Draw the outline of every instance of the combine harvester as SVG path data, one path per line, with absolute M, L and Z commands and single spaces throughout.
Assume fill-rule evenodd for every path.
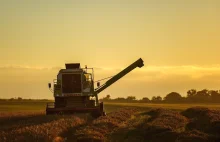
M 141 58 L 120 72 L 116 75 L 110 78 L 107 82 L 100 86 L 100 82 L 97 82 L 97 87 L 95 90 L 94 85 L 94 72 L 93 68 L 87 68 L 87 66 L 84 68 L 80 68 L 80 63 L 66 64 L 66 69 L 61 69 L 58 74 L 56 79 L 54 81 L 53 86 L 53 90 L 51 87 L 51 83 L 48 84 L 49 89 L 53 92 L 55 100 L 55 102 L 53 103 L 48 103 L 46 109 L 46 113 L 47 115 L 52 114 L 62 114 L 85 113 L 90 113 L 93 117 L 97 117 L 106 115 L 104 111 L 104 109 L 103 102 L 99 103 L 98 98 L 98 94 L 104 90 L 124 76 L 133 70 L 137 67 L 141 68 L 142 67 L 144 66 L 143 61 Z

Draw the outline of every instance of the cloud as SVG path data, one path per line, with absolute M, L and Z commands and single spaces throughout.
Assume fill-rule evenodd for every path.
M 150 66 L 144 67 L 142 70 L 138 70 L 137 72 L 143 75 L 143 74 L 150 75 L 156 75 L 162 77 L 179 76 L 187 76 L 193 79 L 197 79 L 202 78 L 205 76 L 209 76 L 219 74 L 220 76 L 220 66 L 218 65 L 214 66 Z
M 126 76 L 130 76 L 123 79 L 128 80 L 138 80 L 151 81 L 155 81 L 163 79 L 164 80 L 168 79 L 177 78 L 197 80 L 205 78 L 208 79 L 208 78 L 213 79 L 219 79 L 220 77 L 220 67 L 219 65 L 207 66 L 198 66 L 189 65 L 185 66 L 146 66 L 140 69 L 136 69 Z M 55 66 L 51 67 L 39 66 L 33 66 L 13 65 L 7 65 L 5 66 L 0 66 L 0 70 L 1 72 L 5 72 L 9 70 L 15 71 L 24 70 L 42 71 L 46 71 L 50 70 L 57 71 L 61 69 L 63 67 Z M 120 68 L 100 68 L 96 67 L 94 68 L 95 72 L 95 76 L 99 79 L 106 77 L 115 75 L 124 69 Z

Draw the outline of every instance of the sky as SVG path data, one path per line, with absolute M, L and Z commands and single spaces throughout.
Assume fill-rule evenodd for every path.
M 186 95 L 187 90 L 194 88 L 198 90 L 207 88 L 208 89 L 220 90 L 220 55 L 220 1 L 216 0 L 124 0 L 47 0 L 0 0 L 0 85 L 1 93 L 0 98 L 22 97 L 25 98 L 47 98 L 51 99 L 54 97 L 47 87 L 47 83 L 55 79 L 60 68 L 64 68 L 65 63 L 69 63 L 80 62 L 82 67 L 86 65 L 95 68 L 95 81 L 113 75 L 141 57 L 144 61 L 145 67 L 136 69 L 100 94 L 100 98 L 110 94 L 112 98 L 130 96 L 136 96 L 137 98 L 157 96 L 164 96 L 173 91 L 181 93 L 182 97 Z

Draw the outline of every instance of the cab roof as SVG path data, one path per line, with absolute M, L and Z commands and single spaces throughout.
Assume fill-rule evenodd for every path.
M 65 64 L 66 68 L 67 69 L 80 69 L 80 63 L 67 63 Z

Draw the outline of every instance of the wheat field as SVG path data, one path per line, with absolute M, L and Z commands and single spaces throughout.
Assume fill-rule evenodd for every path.
M 40 101 L 33 102 L 4 102 L 0 104 L 0 142 L 25 142 L 34 141 L 39 142 L 43 141 L 48 142 L 66 142 L 64 141 L 77 142 L 96 142 L 109 141 L 114 142 L 125 141 L 129 142 L 140 141 L 149 141 L 153 142 L 168 141 L 173 142 L 178 141 L 182 142 L 207 141 L 218 141 L 220 133 L 220 105 L 216 104 L 215 105 L 203 104 L 152 104 L 130 103 L 105 103 L 105 109 L 107 112 L 107 116 L 101 117 L 94 119 L 88 114 L 62 115 L 54 115 L 46 116 L 44 111 L 46 102 Z

